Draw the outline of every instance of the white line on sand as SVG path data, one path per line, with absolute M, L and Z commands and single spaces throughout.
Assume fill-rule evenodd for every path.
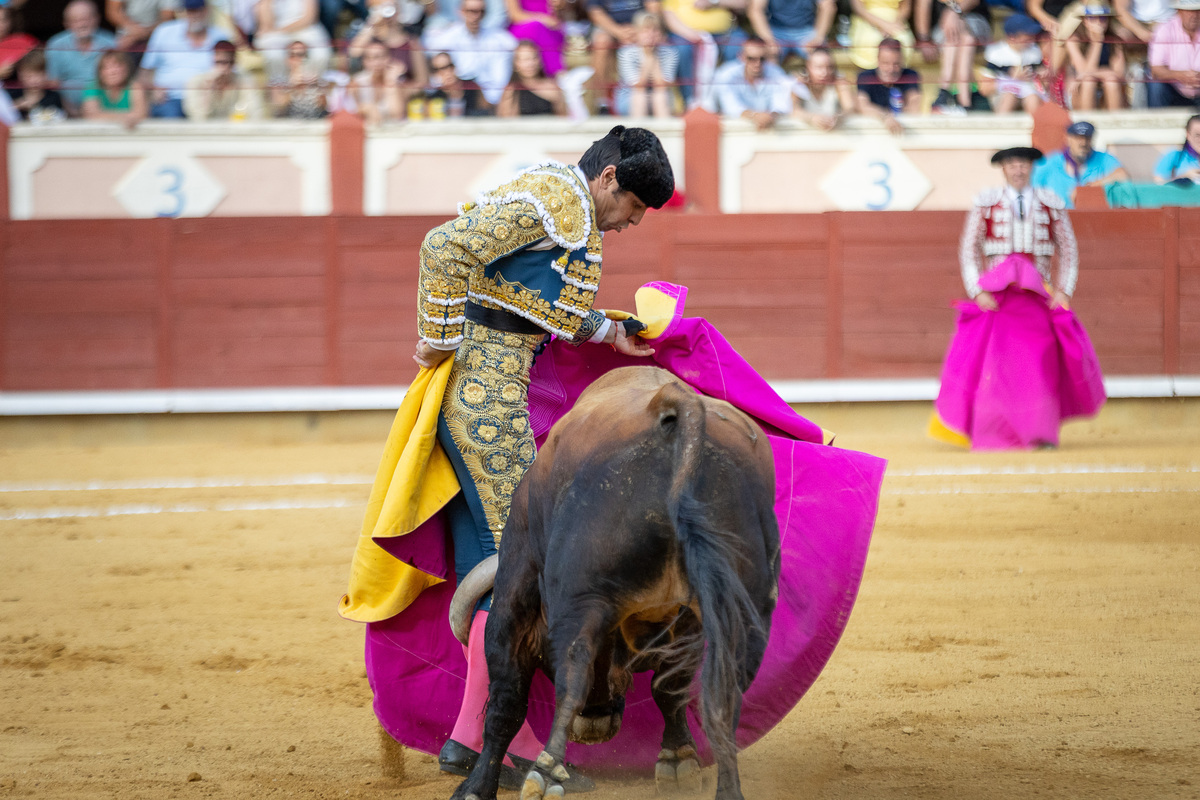
M 141 479 L 119 480 L 52 481 L 0 482 L 0 493 L 29 492 L 69 492 L 188 489 L 294 486 L 349 485 L 370 485 L 374 480 L 369 474 L 306 474 L 254 477 L 225 476 L 219 477 L 156 477 Z
M 100 507 L 55 507 L 0 510 L 0 522 L 5 521 L 111 517 L 133 515 L 147 515 L 180 513 L 299 510 L 363 507 L 365 503 L 362 498 L 301 499 L 289 498 L 274 500 L 256 500 L 240 502 L 200 503 L 188 503 L 164 505 L 150 504 L 129 504 Z

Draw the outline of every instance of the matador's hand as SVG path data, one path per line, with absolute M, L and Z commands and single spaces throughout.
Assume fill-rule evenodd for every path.
M 442 350 L 435 348 L 424 339 L 420 339 L 417 344 L 415 353 L 413 358 L 416 363 L 422 367 L 431 369 L 455 352 L 452 350 Z
M 612 344 L 617 351 L 626 355 L 641 357 L 653 356 L 654 350 L 650 344 L 637 335 L 627 336 L 623 325 L 619 323 L 613 323 L 612 328 L 615 332 L 615 338 Z

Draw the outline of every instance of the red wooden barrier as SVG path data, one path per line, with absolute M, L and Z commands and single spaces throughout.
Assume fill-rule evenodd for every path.
M 441 217 L 378 218 L 333 216 L 326 218 L 214 218 L 190 220 L 0 221 L 0 390 L 46 390 L 404 384 L 412 378 L 417 252 L 424 235 Z M 956 251 L 963 215 L 955 212 L 834 213 L 817 215 L 709 215 L 654 212 L 638 228 L 607 237 L 601 306 L 630 308 L 633 290 L 648 280 L 671 280 L 690 286 L 688 313 L 708 317 L 756 367 L 771 379 L 935 377 L 954 323 L 950 303 L 962 294 Z M 1108 374 L 1200 374 L 1200 209 L 1077 212 L 1072 216 L 1081 242 L 1082 268 L 1075 302 Z

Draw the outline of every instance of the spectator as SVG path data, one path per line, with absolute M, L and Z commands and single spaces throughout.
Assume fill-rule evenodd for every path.
M 484 0 L 463 0 L 460 9 L 461 21 L 425 35 L 426 50 L 450 53 L 458 77 L 475 83 L 480 87 L 487 102 L 493 106 L 498 103 L 512 75 L 512 52 L 516 46 L 516 40 L 506 30 L 484 28 L 482 22 L 486 7 Z
M 664 23 L 669 32 L 668 41 L 675 46 L 678 54 L 677 80 L 682 98 L 689 103 L 693 97 L 698 72 L 697 65 L 698 49 L 710 41 L 717 47 L 723 60 L 735 60 L 742 44 L 748 38 L 739 25 L 739 15 L 747 9 L 747 0 L 663 0 L 662 5 Z M 711 76 L 711 70 L 716 64 L 716 59 L 710 54 L 708 64 L 699 72 Z
M 612 82 L 614 51 L 618 47 L 635 43 L 636 31 L 633 25 L 633 17 L 640 11 L 646 10 L 661 16 L 661 7 L 658 0 L 587 0 L 587 10 L 593 26 L 591 43 L 592 48 L 593 87 L 598 113 L 609 113 L 609 88 Z
M 131 55 L 119 50 L 110 50 L 101 55 L 96 78 L 84 91 L 82 97 L 82 114 L 85 119 L 119 123 L 131 129 L 146 117 L 147 111 L 145 93 L 134 82 L 135 72 Z
M 744 118 L 750 120 L 759 131 L 773 127 L 777 119 L 791 112 L 791 95 L 788 78 L 778 65 L 768 60 L 768 45 L 761 40 L 752 38 L 743 45 L 739 60 L 728 62 L 717 69 L 713 81 L 716 100 L 721 114 L 730 118 Z
M 1173 17 L 1174 13 L 1169 0 L 1115 0 L 1114 7 L 1117 20 L 1123 28 L 1143 43 L 1149 43 L 1156 28 Z
M 885 39 L 893 39 L 902 44 L 904 60 L 910 59 L 914 40 L 909 24 L 912 11 L 912 0 L 849 0 L 852 11 L 849 33 L 849 58 L 859 69 L 874 69 L 877 65 L 878 44 Z
M 500 100 L 496 116 L 507 117 L 545 115 L 566 116 L 566 105 L 562 90 L 554 80 L 548 76 L 542 62 L 540 49 L 534 42 L 521 41 L 514 52 L 513 61 L 513 77 Z
M 540 60 L 548 76 L 555 76 L 564 69 L 563 54 L 565 39 L 561 14 L 565 6 L 564 0 L 505 0 L 509 24 L 508 31 L 517 40 L 531 41 L 540 51 Z
M 1035 41 L 1042 28 L 1033 18 L 1020 14 L 1012 14 L 1004 23 L 1005 40 L 988 45 L 984 50 L 985 71 L 980 83 L 981 92 L 992 100 L 994 110 L 999 113 L 1010 113 L 1020 106 L 1031 114 L 1049 97 L 1042 84 L 1045 74 L 1042 50 Z
M 292 43 L 298 41 L 307 47 L 312 69 L 319 75 L 326 69 L 331 55 L 330 40 L 326 30 L 319 24 L 317 0 L 259 0 L 256 7 L 257 19 L 257 31 L 254 38 L 254 45 L 263 55 L 269 80 L 278 82 L 290 72 L 288 53 Z
M 1075 0 L 1027 0 L 1026 5 L 1027 14 L 1035 20 L 1050 36 L 1054 41 L 1061 41 L 1059 28 L 1065 11 L 1075 4 Z
M 1188 119 L 1185 128 L 1185 140 L 1179 149 L 1164 154 L 1157 164 L 1154 175 L 1156 182 L 1163 184 L 1178 181 L 1189 181 L 1200 184 L 1200 115 L 1194 115 Z
M 981 96 L 972 91 L 974 64 L 976 49 L 989 43 L 992 29 L 991 15 L 987 3 L 980 0 L 916 0 L 913 21 L 915 39 L 926 63 L 937 63 L 940 58 L 939 91 L 932 105 L 934 113 L 963 113 L 967 110 L 991 110 Z
M 47 42 L 45 56 L 48 77 L 59 85 L 66 110 L 77 115 L 81 102 L 83 88 L 95 78 L 100 54 L 116 45 L 114 37 L 106 31 L 99 29 L 100 16 L 96 6 L 89 0 L 71 0 L 62 12 L 65 30 L 51 37 Z
M 351 41 L 347 51 L 350 59 L 361 59 L 369 42 L 378 41 L 386 45 L 393 60 L 402 65 L 405 74 L 415 85 L 424 86 L 428 81 L 429 76 L 423 49 L 419 38 L 404 26 L 393 0 L 383 0 L 372 5 L 365 23 Z
M 1052 191 L 1062 200 L 1066 208 L 1074 208 L 1074 197 L 1078 187 L 1103 185 L 1114 182 L 1129 180 L 1129 176 L 1116 157 L 1093 149 L 1094 126 L 1087 122 L 1076 122 L 1067 128 L 1067 144 L 1065 148 L 1038 161 L 1033 172 L 1032 185 Z
M 319 0 L 319 21 L 326 31 L 331 42 L 339 39 L 339 23 L 344 10 L 349 10 L 355 20 L 364 20 L 368 14 L 368 9 L 364 0 Z M 419 21 L 423 21 L 424 15 L 424 4 L 414 2 L 410 4 L 419 8 Z
M 330 115 L 343 111 L 353 114 L 357 114 L 357 105 L 351 88 L 350 59 L 345 47 L 339 46 L 334 49 L 329 67 L 322 77 L 322 82 L 326 87 L 326 107 Z
M 837 12 L 837 0 L 750 0 L 748 15 L 754 33 L 767 45 L 768 53 L 781 64 L 793 53 L 803 56 L 812 48 L 826 44 Z
M 919 114 L 922 95 L 920 76 L 917 72 L 904 66 L 902 44 L 894 39 L 885 39 L 878 45 L 877 68 L 860 72 L 857 79 L 857 109 L 859 113 L 881 121 L 890 133 L 897 135 L 903 133 L 904 127 L 897 118 L 899 114 Z
M 142 84 L 151 89 L 151 116 L 157 118 L 184 118 L 183 98 L 186 88 L 192 79 L 209 71 L 213 66 L 213 50 L 218 41 L 229 40 L 229 34 L 209 24 L 206 0 L 183 0 L 185 18 L 160 24 L 151 36 L 147 49 L 141 63 Z
M 363 68 L 352 80 L 355 101 L 359 114 L 369 126 L 377 126 L 386 121 L 404 120 L 407 93 L 403 84 L 407 83 L 403 65 L 391 58 L 389 49 L 383 43 L 374 41 L 367 45 L 363 58 Z
M 212 60 L 213 67 L 210 71 L 193 76 L 189 81 L 183 99 L 183 105 L 187 118 L 194 121 L 242 119 L 259 119 L 262 115 L 261 93 L 253 79 L 240 73 L 236 66 L 237 47 L 230 41 L 222 40 L 214 44 Z
M 302 41 L 295 41 L 289 47 L 287 53 L 288 71 L 285 78 L 270 85 L 271 106 L 275 117 L 295 119 L 321 119 L 327 115 L 327 86 L 323 79 L 324 70 L 319 71 L 311 62 L 307 46 Z
M 1090 4 L 1083 9 L 1083 16 L 1077 28 L 1068 35 L 1065 49 L 1073 75 L 1068 88 L 1072 108 L 1079 110 L 1096 109 L 1098 92 L 1108 110 L 1119 110 L 1125 107 L 1125 83 L 1126 61 L 1125 47 L 1111 27 L 1112 13 L 1108 7 L 1100 4 Z
M 160 23 L 173 20 L 180 0 L 105 0 L 105 15 L 107 20 L 117 31 L 116 47 L 131 54 L 135 66 L 139 62 L 149 39 L 154 30 Z
M 65 120 L 67 116 L 60 93 L 50 87 L 46 67 L 46 57 L 42 49 L 34 49 L 20 60 L 17 66 L 17 87 L 6 90 L 15 110 L 19 113 L 21 118 L 35 124 L 45 124 Z
M 9 6 L 0 6 L 0 82 L 7 82 L 14 76 L 17 62 L 28 53 L 38 46 L 38 40 L 31 36 L 14 30 L 14 14 Z
M 677 49 L 666 44 L 661 19 L 658 15 L 643 11 L 633 17 L 635 36 L 633 43 L 620 46 L 617 53 L 618 75 L 621 87 L 630 91 L 629 116 L 642 117 L 649 113 L 656 117 L 663 118 L 671 116 L 671 100 L 668 88 L 674 84 L 679 57 Z
M 1177 11 L 1176 16 L 1156 29 L 1149 46 L 1149 61 L 1153 82 L 1148 85 L 1148 103 L 1150 107 L 1200 106 L 1200 0 L 1173 0 L 1172 5 Z
M 430 60 L 431 79 L 429 88 L 425 91 L 422 100 L 420 116 L 431 119 L 440 119 L 448 117 L 463 117 L 488 116 L 492 114 L 492 109 L 484 99 L 478 86 L 472 82 L 465 81 L 458 77 L 451 57 L 446 53 L 437 53 Z M 409 108 L 413 107 L 412 100 Z
M 257 62 L 256 66 L 261 68 L 261 55 L 255 52 L 251 57 L 250 42 L 257 29 L 256 9 L 258 0 L 208 0 L 209 22 L 215 28 L 227 31 L 231 34 L 231 41 L 237 46 L 239 53 L 239 64 L 245 69 L 252 63 Z
M 807 125 L 826 131 L 835 129 L 845 116 L 854 112 L 856 103 L 853 89 L 847 80 L 839 74 L 836 63 L 828 48 L 819 47 L 812 50 L 808 60 L 806 76 L 793 88 L 795 107 L 793 114 Z

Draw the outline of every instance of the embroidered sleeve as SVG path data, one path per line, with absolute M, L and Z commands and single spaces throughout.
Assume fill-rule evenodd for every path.
M 503 205 L 465 206 L 460 216 L 432 230 L 421 246 L 418 294 L 419 335 L 441 350 L 461 343 L 466 304 L 472 277 L 485 265 L 546 236 L 540 217 L 529 203 L 516 201 Z
M 1057 248 L 1059 262 L 1057 288 L 1068 296 L 1073 296 L 1077 281 L 1079 257 L 1077 241 L 1066 210 L 1051 210 L 1052 222 L 1052 232 Z
M 981 291 L 979 284 L 981 251 L 986 232 L 985 209 L 976 205 L 969 211 L 960 243 L 960 267 L 965 290 L 970 299 L 976 297 Z
M 570 340 L 573 345 L 578 346 L 591 340 L 602 329 L 607 333 L 608 321 L 604 314 L 594 309 L 590 309 L 586 317 L 582 319 L 578 329 Z

